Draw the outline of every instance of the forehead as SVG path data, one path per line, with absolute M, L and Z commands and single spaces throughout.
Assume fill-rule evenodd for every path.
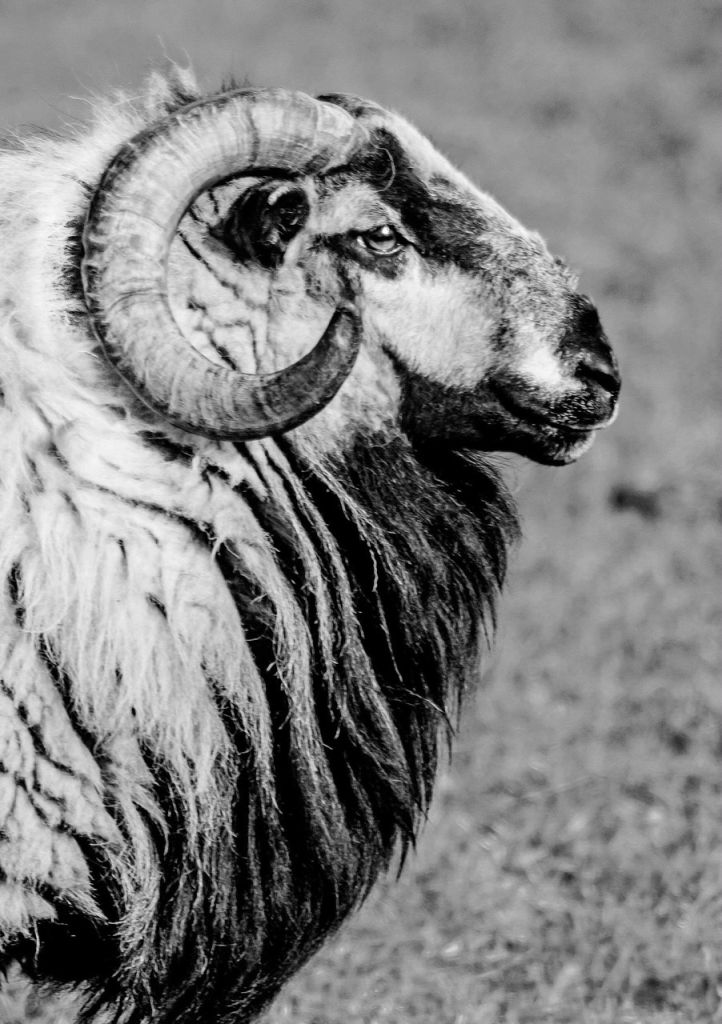
M 431 194 L 436 193 L 467 201 L 478 191 L 464 175 L 435 147 L 431 141 L 400 115 L 377 108 L 365 109 L 357 114 L 357 118 L 368 130 L 369 140 L 350 167 L 381 191 L 389 190 L 395 179 L 402 177 L 409 188 L 423 188 Z
M 330 94 L 318 98 L 342 107 L 367 129 L 372 143 L 381 136 L 393 137 L 409 157 L 419 178 L 429 184 L 436 177 L 441 182 L 448 182 L 463 192 L 473 187 L 466 177 L 445 158 L 428 138 L 403 117 L 395 112 L 384 108 L 371 101 L 349 94 Z
M 395 138 L 408 156 L 415 171 L 421 179 L 428 183 L 435 179 L 453 186 L 462 191 L 470 188 L 470 183 L 433 144 L 430 140 L 404 118 L 392 112 L 382 112 L 369 119 L 369 127 L 384 131 Z
M 373 190 L 384 203 L 397 209 L 402 216 L 425 209 L 448 213 L 461 211 L 481 218 L 487 228 L 495 226 L 503 230 L 514 230 L 521 227 L 494 198 L 477 187 L 440 152 L 427 137 L 401 116 L 352 97 L 334 97 L 368 129 L 368 142 L 336 179 L 339 184 L 364 185 L 366 189 Z
M 492 251 L 503 252 L 511 270 L 543 255 L 544 247 L 537 235 L 529 232 L 489 195 L 477 188 L 439 152 L 431 142 L 403 118 L 375 107 L 350 110 L 368 130 L 368 140 L 348 165 L 330 176 L 330 188 L 339 192 L 339 210 L 347 200 L 350 208 L 355 194 L 370 208 L 372 197 L 383 204 L 392 215 L 405 225 L 424 256 L 438 263 L 454 263 L 463 269 L 475 272 L 487 261 Z

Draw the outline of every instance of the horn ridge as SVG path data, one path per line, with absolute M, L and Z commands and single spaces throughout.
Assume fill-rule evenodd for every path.
M 213 364 L 190 347 L 173 317 L 168 300 L 167 269 L 169 247 L 181 218 L 200 192 L 236 174 L 260 175 L 267 170 L 296 175 L 320 173 L 348 162 L 366 135 L 347 112 L 302 94 L 276 90 L 241 89 L 191 103 L 137 134 L 120 149 L 104 173 L 90 204 L 83 233 L 82 282 L 91 324 L 107 360 L 144 404 L 176 426 L 211 437 L 239 440 L 282 432 L 302 423 L 330 401 L 351 370 L 361 341 L 358 320 L 345 297 L 346 285 L 338 287 L 343 300 L 314 349 L 291 366 L 273 374 L 248 375 Z

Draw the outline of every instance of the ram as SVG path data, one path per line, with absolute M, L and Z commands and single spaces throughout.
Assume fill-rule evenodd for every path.
M 448 727 L 487 633 L 516 525 L 513 504 L 484 452 L 509 450 L 550 465 L 574 461 L 614 416 L 620 376 L 594 307 L 561 261 L 489 196 L 476 188 L 402 118 L 360 98 L 237 88 L 201 99 L 187 74 L 152 81 L 145 102 L 101 105 L 93 125 L 77 137 L 30 137 L 0 154 L 0 676 L 0 967 L 17 959 L 32 979 L 75 986 L 84 993 L 86 1016 L 125 1022 L 246 1022 L 261 1011 L 282 983 L 361 900 L 397 850 L 409 844 L 431 798 L 439 735 Z

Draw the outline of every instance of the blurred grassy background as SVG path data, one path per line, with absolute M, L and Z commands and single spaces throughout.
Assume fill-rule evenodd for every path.
M 721 5 L 703 0 L 301 0 L 297 3 L 164 0 L 0 0 L 0 125 L 33 124 L 56 127 L 87 114 L 89 95 L 120 86 L 136 88 L 149 65 L 166 56 L 192 63 L 210 88 L 232 72 L 257 84 L 361 93 L 406 113 L 473 177 L 570 260 L 597 301 L 626 378 L 620 419 L 578 466 L 554 471 L 505 460 L 522 508 L 526 531 L 502 609 L 500 638 L 479 697 L 469 700 L 452 767 L 443 776 L 431 818 L 400 882 L 383 882 L 363 910 L 288 988 L 269 1015 L 269 1024 L 692 1024 L 720 1019 L 722 918 L 720 818 L 722 703 L 720 684 L 720 522 L 722 518 L 720 369 L 722 140 Z M 0 1020 L 65 1021 L 60 1010 L 4 1001 Z

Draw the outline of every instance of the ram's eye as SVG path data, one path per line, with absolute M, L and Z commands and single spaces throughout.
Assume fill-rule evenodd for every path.
M 386 256 L 396 254 L 403 246 L 403 240 L 395 229 L 389 224 L 385 224 L 367 231 L 361 232 L 356 236 L 361 246 L 373 254 Z

